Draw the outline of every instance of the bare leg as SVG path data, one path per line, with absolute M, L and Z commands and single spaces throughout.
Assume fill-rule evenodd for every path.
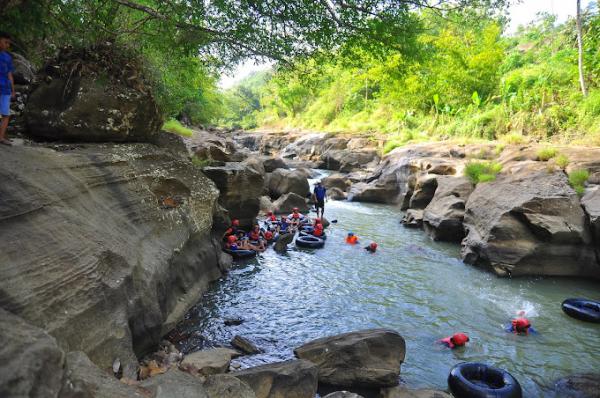
M 0 123 L 0 141 L 2 141 L 6 139 L 6 130 L 7 130 L 10 117 L 8 116 L 3 116 Z

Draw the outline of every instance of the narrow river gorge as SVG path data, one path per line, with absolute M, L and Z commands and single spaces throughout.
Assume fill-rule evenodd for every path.
M 580 279 L 541 277 L 501 278 L 460 261 L 458 245 L 433 241 L 422 231 L 403 227 L 399 222 L 401 214 L 395 206 L 329 200 L 326 206 L 326 218 L 339 220 L 330 226 L 325 247 L 319 250 L 293 249 L 281 256 L 270 249 L 253 260 L 237 264 L 229 274 L 215 283 L 179 325 L 179 331 L 190 337 L 179 346 L 185 352 L 227 344 L 235 334 L 241 335 L 255 342 L 265 353 L 235 359 L 243 368 L 292 358 L 294 348 L 312 339 L 365 328 L 384 327 L 396 330 L 406 339 L 407 352 L 400 380 L 411 388 L 423 387 L 446 388 L 449 368 L 462 361 L 479 361 L 505 368 L 518 379 L 528 397 L 560 396 L 554 392 L 553 381 L 571 374 L 590 372 L 600 367 L 599 326 L 574 320 L 561 311 L 560 304 L 567 297 L 597 297 L 598 284 Z M 539 334 L 527 336 L 518 336 L 505 332 L 504 327 L 519 310 L 525 310 Z M 438 339 L 458 331 L 466 332 L 472 338 L 466 348 L 451 351 L 435 343 Z M 344 244 L 344 235 L 351 230 L 360 237 L 362 245 L 358 247 Z M 379 244 L 378 253 L 371 255 L 361 248 L 372 240 Z M 238 326 L 224 326 L 223 319 L 240 316 L 245 322 Z

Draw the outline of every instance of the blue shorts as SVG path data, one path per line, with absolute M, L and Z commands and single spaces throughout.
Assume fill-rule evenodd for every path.
M 10 116 L 10 108 L 11 96 L 10 94 L 6 95 L 2 94 L 1 96 L 0 94 L 0 115 L 5 116 Z

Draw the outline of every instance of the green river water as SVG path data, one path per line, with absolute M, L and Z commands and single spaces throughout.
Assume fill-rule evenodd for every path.
M 566 316 L 559 306 L 566 297 L 583 297 L 600 300 L 600 284 L 580 279 L 538 278 L 501 279 L 483 270 L 461 263 L 458 245 L 434 242 L 420 230 L 408 229 L 399 224 L 401 213 L 394 206 L 329 201 L 326 206 L 326 218 L 339 220 L 329 228 L 325 248 L 318 250 L 292 249 L 285 255 L 278 255 L 271 249 L 248 262 L 237 264 L 229 274 L 214 284 L 178 327 L 192 336 L 181 344 L 185 352 L 228 343 L 234 335 L 239 334 L 255 342 L 266 353 L 235 359 L 245 367 L 293 358 L 293 348 L 315 338 L 361 329 L 382 327 L 394 329 L 406 339 L 407 350 L 401 373 L 401 382 L 412 388 L 428 387 L 446 389 L 448 372 L 453 365 L 463 361 L 480 361 L 506 369 L 520 381 L 526 397 L 560 397 L 554 390 L 554 380 L 571 374 L 597 371 L 600 366 L 600 324 L 585 323 Z M 505 332 L 504 327 L 519 310 L 524 310 L 539 335 L 518 336 Z M 450 350 L 434 342 L 438 339 L 459 331 L 467 333 L 471 340 L 465 348 Z M 343 242 L 347 231 L 352 231 L 360 237 L 362 246 L 349 246 Z M 241 317 L 246 321 L 238 326 L 223 326 L 225 317 Z M 373 240 L 380 245 L 377 254 L 370 254 L 361 248 Z

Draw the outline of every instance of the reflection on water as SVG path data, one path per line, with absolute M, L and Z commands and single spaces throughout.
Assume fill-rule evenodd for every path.
M 458 245 L 433 242 L 421 231 L 403 228 L 399 223 L 400 213 L 391 206 L 329 201 L 326 208 L 326 218 L 340 220 L 330 227 L 325 248 L 318 250 L 292 249 L 282 256 L 270 250 L 248 262 L 240 264 L 208 291 L 197 306 L 189 312 L 179 328 L 188 338 L 182 342 L 183 349 L 189 351 L 220 345 L 227 345 L 234 335 L 240 334 L 255 342 L 265 353 L 236 360 L 245 367 L 293 358 L 292 349 L 311 339 L 364 328 L 385 327 L 396 330 L 406 339 L 407 353 L 400 378 L 411 387 L 432 387 L 445 389 L 449 369 L 460 361 L 481 361 L 507 369 L 520 381 L 528 397 L 554 396 L 552 381 L 574 373 L 592 372 L 600 367 L 600 325 L 577 321 L 563 314 L 559 306 L 566 297 L 586 297 L 600 300 L 599 285 L 582 280 L 533 278 L 501 279 L 460 262 Z M 502 328 L 518 310 L 525 310 L 540 335 L 525 337 L 506 333 Z M 467 348 L 451 351 L 435 344 L 435 340 L 456 331 L 468 332 L 471 340 Z M 352 231 L 361 238 L 361 245 L 352 247 L 344 243 L 346 231 Z M 224 326 L 223 318 L 240 316 L 246 321 L 238 326 Z M 361 248 L 373 240 L 380 245 L 377 254 L 370 254 Z

